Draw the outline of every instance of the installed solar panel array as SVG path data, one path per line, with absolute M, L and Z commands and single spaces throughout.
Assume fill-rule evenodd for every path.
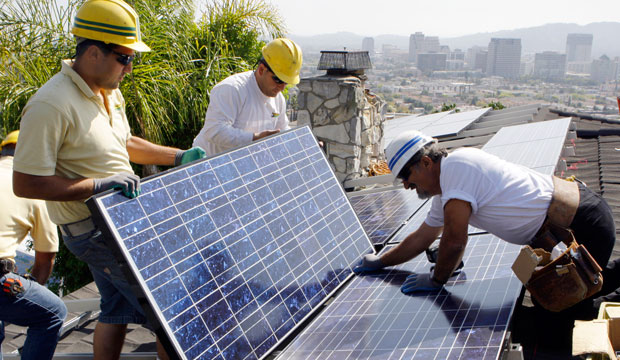
M 384 245 L 391 235 L 423 204 L 425 200 L 419 200 L 415 191 L 411 191 L 403 189 L 394 189 L 386 191 L 353 196 L 349 199 L 364 228 L 369 235 L 371 242 L 375 245 Z
M 544 174 L 553 174 L 562 150 L 571 121 L 570 117 L 561 119 L 507 127 L 502 128 L 482 149 L 503 159 L 538 171 Z
M 492 235 L 471 235 L 464 259 L 465 267 L 459 276 L 451 279 L 446 286 L 446 290 L 438 293 L 413 296 L 402 295 L 399 288 L 410 273 L 429 273 L 429 264 L 422 256 L 401 265 L 389 268 L 376 274 L 357 277 L 347 287 L 279 357 L 283 359 L 461 359 L 498 359 L 515 302 L 520 292 L 520 282 L 512 274 L 510 266 L 519 251 L 519 247 L 502 241 Z
M 429 273 L 431 264 L 422 256 L 399 266 L 390 268 L 374 275 L 356 277 L 341 291 L 332 304 L 314 320 L 312 324 L 285 349 L 281 359 L 468 359 L 498 359 L 513 310 L 521 289 L 521 284 L 511 271 L 510 267 L 520 248 L 489 234 L 470 235 L 479 230 L 469 227 L 470 234 L 464 260 L 465 266 L 459 276 L 448 282 L 446 290 L 435 294 L 407 296 L 400 293 L 400 287 L 409 273 Z M 489 143 L 490 152 L 522 165 L 540 166 L 536 169 L 552 175 L 571 121 L 561 120 L 503 128 Z M 425 202 L 415 213 L 405 226 L 391 238 L 389 242 L 400 242 L 422 223 L 430 207 L 430 202 Z
M 323 154 L 307 126 L 250 145 L 185 167 L 174 169 L 143 182 L 141 196 L 130 200 L 117 193 L 107 194 L 91 199 L 88 204 L 97 222 L 130 270 L 128 277 L 138 285 L 139 297 L 149 305 L 145 308 L 160 337 L 169 342 L 168 352 L 181 358 L 246 359 L 262 358 L 340 286 L 351 273 L 351 267 L 363 254 L 373 252 L 372 247 Z
M 387 146 L 389 142 L 403 132 L 410 130 L 417 130 L 433 137 L 437 137 L 457 135 L 462 130 L 491 110 L 489 107 L 482 109 L 464 112 L 453 113 L 445 112 L 415 117 L 409 116 L 388 121 L 385 124 L 384 144 Z

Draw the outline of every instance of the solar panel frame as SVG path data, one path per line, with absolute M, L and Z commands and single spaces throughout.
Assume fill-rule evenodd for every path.
M 362 254 L 375 251 L 310 130 L 306 125 L 194 163 L 172 169 L 143 180 L 141 196 L 130 200 L 116 191 L 95 195 L 87 203 L 95 221 L 118 260 L 156 332 L 172 358 L 256 359 L 265 357 L 331 296 L 352 276 L 351 268 Z M 247 212 L 237 215 L 232 205 L 253 198 Z M 303 155 L 300 159 L 282 154 L 263 159 L 270 151 L 283 150 Z M 260 188 L 274 193 L 272 202 L 261 198 Z M 236 166 L 251 158 L 255 164 L 244 171 Z M 286 206 L 293 223 L 283 216 Z M 274 195 L 287 185 L 291 190 Z M 255 284 L 268 284 L 263 289 Z M 311 168 L 315 174 L 305 173 Z

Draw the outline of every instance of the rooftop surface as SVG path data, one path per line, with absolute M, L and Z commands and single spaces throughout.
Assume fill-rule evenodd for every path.
M 449 149 L 466 146 L 481 147 L 500 129 L 505 126 L 555 119 L 562 117 L 571 117 L 576 130 L 577 139 L 566 139 L 566 147 L 574 147 L 574 155 L 568 150 L 562 157 L 566 163 L 566 168 L 558 167 L 555 175 L 563 177 L 574 175 L 586 183 L 591 189 L 600 194 L 611 206 L 616 222 L 617 235 L 620 230 L 620 166 L 620 124 L 577 114 L 563 113 L 542 105 L 530 105 L 520 107 L 490 111 L 456 135 L 440 138 L 441 143 Z M 523 300 L 518 306 L 513 317 L 512 335 L 513 341 L 523 344 L 523 354 L 525 359 L 571 359 L 572 333 L 572 319 L 541 312 L 532 305 L 528 295 L 524 293 Z M 96 323 L 96 315 L 83 320 L 82 325 L 70 331 L 61 338 L 56 353 L 92 353 L 93 334 Z M 123 349 L 124 353 L 155 352 L 155 335 L 149 330 L 141 326 L 131 325 Z M 14 325 L 5 326 L 6 338 L 3 343 L 3 353 L 12 353 L 24 344 L 26 329 Z M 68 300 L 96 298 L 98 294 L 95 285 L 92 283 L 63 298 Z M 612 259 L 620 258 L 620 242 L 616 241 Z M 573 315 L 578 318 L 587 318 L 591 314 L 582 313 Z M 70 313 L 68 320 L 80 315 L 76 313 Z

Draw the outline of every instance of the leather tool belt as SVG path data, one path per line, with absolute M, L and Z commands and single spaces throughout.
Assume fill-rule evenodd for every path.
M 538 266 L 525 286 L 539 304 L 548 310 L 557 312 L 568 308 L 593 295 L 601 289 L 603 284 L 602 269 L 584 246 L 578 243 L 569 227 L 576 213 L 579 202 L 579 192 L 577 184 L 554 177 L 554 191 L 545 222 L 532 241 L 533 252 L 540 257 Z M 551 256 L 551 250 L 561 241 L 568 247 L 562 254 L 552 261 Z
M 593 295 L 601 290 L 603 284 L 602 269 L 584 246 L 577 243 L 571 231 L 550 225 L 548 229 L 543 235 L 547 241 L 561 241 L 567 244 L 567 248 L 562 254 L 552 261 L 550 252 L 540 248 L 533 249 L 534 253 L 540 257 L 538 266 L 525 286 L 531 294 L 545 309 L 556 312 L 566 309 Z
M 72 223 L 60 225 L 61 233 L 65 236 L 71 236 L 75 237 L 91 232 L 96 229 L 96 227 L 91 217 L 86 218 L 86 219 Z

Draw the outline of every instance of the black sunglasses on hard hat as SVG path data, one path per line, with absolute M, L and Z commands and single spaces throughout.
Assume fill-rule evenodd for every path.
M 133 61 L 136 56 L 137 55 L 129 55 L 125 54 L 112 50 L 111 51 L 111 52 L 118 56 L 117 57 L 116 60 L 121 64 L 124 66 L 130 65 L 129 64 Z

